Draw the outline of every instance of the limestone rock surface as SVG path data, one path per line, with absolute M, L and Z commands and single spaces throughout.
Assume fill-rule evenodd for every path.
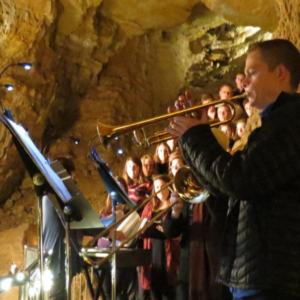
M 18 1 L 18 4 L 8 0 L 2 0 L 1 5 L 1 28 L 4 33 L 0 44 L 1 64 L 3 68 L 13 62 L 30 61 L 35 66 L 29 74 L 15 66 L 6 71 L 0 79 L 2 84 L 13 83 L 16 89 L 11 93 L 1 93 L 2 104 L 11 110 L 15 120 L 24 126 L 39 149 L 52 159 L 58 156 L 65 156 L 74 159 L 77 171 L 77 181 L 85 196 L 93 203 L 93 207 L 97 210 L 105 197 L 105 188 L 98 177 L 92 164 L 86 159 L 89 141 L 95 137 L 97 120 L 109 124 L 125 124 L 166 112 L 167 106 L 172 104 L 179 92 L 187 88 L 191 89 L 197 98 L 204 91 L 212 90 L 216 94 L 216 89 L 220 82 L 230 80 L 233 72 L 242 66 L 243 55 L 249 42 L 265 38 L 263 31 L 226 23 L 225 14 L 213 4 L 193 0 L 140 2 L 132 0 L 123 1 L 107 0 L 74 1 L 64 0 L 55 2 L 49 1 Z M 27 206 L 29 199 L 34 203 L 36 197 L 24 188 L 24 182 L 30 182 L 17 152 L 6 129 L 1 124 L 0 135 L 0 182 L 6 182 L 0 186 L 0 202 L 8 201 L 5 214 L 12 217 L 10 225 L 16 226 L 20 212 L 11 214 L 10 208 Z M 123 147 L 125 154 L 143 154 L 141 150 L 133 149 L 130 138 L 122 138 L 119 143 L 109 148 L 107 153 L 100 150 L 116 174 L 120 174 L 124 158 L 116 155 L 116 147 Z M 69 137 L 75 137 L 81 140 L 81 144 L 75 147 Z M 32 209 L 23 212 L 29 221 L 34 215 Z M 12 200 L 14 192 L 22 196 Z M 240 14 L 240 10 L 232 9 L 232 13 Z M 264 9 L 272 11 L 267 5 Z
M 110 0 L 104 0 L 102 9 L 103 15 L 113 20 L 120 25 L 121 29 L 125 32 L 128 37 L 141 34 L 150 29 L 167 29 L 181 24 L 189 17 L 193 5 L 200 2 L 199 0 L 177 0 L 173 1 L 171 0 L 161 1 L 157 0 L 151 1 L 125 0 L 126 1 Z
M 233 81 L 236 72 L 242 70 L 247 47 L 251 42 L 271 38 L 271 32 L 277 37 L 289 38 L 300 47 L 299 30 L 298 0 L 255 0 L 251 2 L 211 0 L 140 1 L 134 0 L 56 0 L 23 0 L 19 1 L 1 0 L 0 5 L 0 71 L 12 63 L 28 61 L 33 63 L 34 69 L 28 73 L 18 67 L 11 67 L 0 77 L 0 85 L 13 83 L 16 89 L 9 94 L 0 86 L 0 99 L 4 107 L 9 108 L 15 120 L 26 128 L 35 143 L 45 156 L 54 159 L 59 156 L 66 156 L 74 161 L 76 168 L 76 183 L 96 212 L 101 207 L 106 196 L 106 192 L 94 166 L 87 158 L 90 142 L 94 145 L 109 164 L 115 175 L 120 175 L 127 155 L 142 155 L 146 151 L 133 147 L 130 136 L 125 136 L 116 141 L 105 151 L 98 144 L 96 127 L 97 121 L 113 125 L 125 124 L 162 114 L 185 89 L 190 89 L 198 100 L 202 92 L 212 92 L 216 98 L 221 83 Z M 36 225 L 36 200 L 32 183 L 14 146 L 10 134 L 0 123 L 0 233 L 11 234 L 10 228 L 16 228 L 21 235 L 24 230 L 22 223 Z M 74 136 L 82 141 L 77 146 L 71 141 Z M 124 150 L 124 155 L 118 155 L 116 150 L 120 147 Z M 2 268 L 5 272 L 8 266 L 5 261 Z M 31 230 L 31 241 L 36 240 Z M 152 132 L 163 127 L 158 125 Z M 153 147 L 146 152 L 154 153 Z
M 216 13 L 220 14 L 226 19 L 231 22 L 245 26 L 256 26 L 264 29 L 269 31 L 273 31 L 277 27 L 278 23 L 277 5 L 276 1 L 272 0 L 265 0 L 243 1 L 219 0 L 203 0 L 202 2 L 210 9 Z

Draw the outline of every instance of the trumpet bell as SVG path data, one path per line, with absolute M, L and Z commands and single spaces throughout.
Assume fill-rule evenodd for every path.
M 180 197 L 185 201 L 192 204 L 195 204 L 203 202 L 209 197 L 209 192 L 200 185 L 195 176 L 190 168 L 186 166 L 181 166 L 178 170 L 174 179 L 174 184 L 177 191 Z
M 97 124 L 97 129 L 98 135 L 100 139 L 100 142 L 104 145 L 105 145 L 109 142 L 110 138 L 112 138 L 114 134 L 115 128 L 114 126 L 111 126 L 103 124 L 98 121 Z

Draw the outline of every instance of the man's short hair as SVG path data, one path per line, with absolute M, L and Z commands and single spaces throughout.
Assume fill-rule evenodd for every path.
M 231 111 L 231 107 L 227 104 L 226 103 L 223 103 L 216 105 L 217 109 L 218 112 L 218 109 L 222 107 L 226 107 L 227 108 Z
M 297 89 L 300 81 L 300 54 L 298 50 L 293 43 L 287 40 L 283 39 L 276 39 L 272 40 L 258 42 L 253 44 L 249 46 L 248 54 L 254 51 L 258 50 L 260 51 L 262 60 L 268 65 L 270 71 L 272 71 L 278 66 L 282 64 L 285 66 L 290 73 L 290 84 L 293 89 Z
M 212 94 L 210 93 L 205 93 L 201 95 L 201 101 L 205 100 L 210 99 L 214 100 L 214 98 Z

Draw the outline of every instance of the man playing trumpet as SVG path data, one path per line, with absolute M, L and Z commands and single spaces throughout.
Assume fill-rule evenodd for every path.
M 300 79 L 300 55 L 296 47 L 290 41 L 277 39 L 253 44 L 249 49 L 246 61 L 244 85 L 251 106 L 261 110 L 262 126 L 252 132 L 244 149 L 232 155 L 221 148 L 211 132 L 206 112 L 199 119 L 177 116 L 170 122 L 171 128 L 166 130 L 171 134 L 180 137 L 179 143 L 186 160 L 203 186 L 212 193 L 222 193 L 230 197 L 229 208 L 223 242 L 223 249 L 218 280 L 231 288 L 235 299 L 278 299 L 299 299 L 300 291 L 300 175 L 300 124 L 298 114 L 300 107 L 300 96 L 296 93 Z

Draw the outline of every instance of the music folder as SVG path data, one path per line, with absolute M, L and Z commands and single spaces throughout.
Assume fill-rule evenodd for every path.
M 91 154 L 89 157 L 95 164 L 97 168 L 97 170 L 102 180 L 105 185 L 108 192 L 113 200 L 116 201 L 116 204 L 126 204 L 129 209 L 133 208 L 137 206 L 137 204 L 127 196 L 126 192 L 121 188 L 114 178 L 112 173 L 103 159 L 94 148 L 91 148 Z
M 70 223 L 70 229 L 96 229 L 104 228 L 104 226 L 96 213 L 90 206 L 79 189 L 70 177 L 63 173 L 65 170 L 59 162 L 53 163 L 51 166 L 35 145 L 29 136 L 29 135 L 22 126 L 15 123 L 12 119 L 10 112 L 7 109 L 4 114 L 0 116 L 0 121 L 5 125 L 12 135 L 16 147 L 27 170 L 32 178 L 37 173 L 41 173 L 44 177 L 46 181 L 45 187 L 42 188 L 48 192 L 55 195 L 59 204 L 62 209 L 67 205 L 71 206 L 73 211 L 72 218 L 73 219 Z M 61 173 L 62 178 L 57 174 Z

